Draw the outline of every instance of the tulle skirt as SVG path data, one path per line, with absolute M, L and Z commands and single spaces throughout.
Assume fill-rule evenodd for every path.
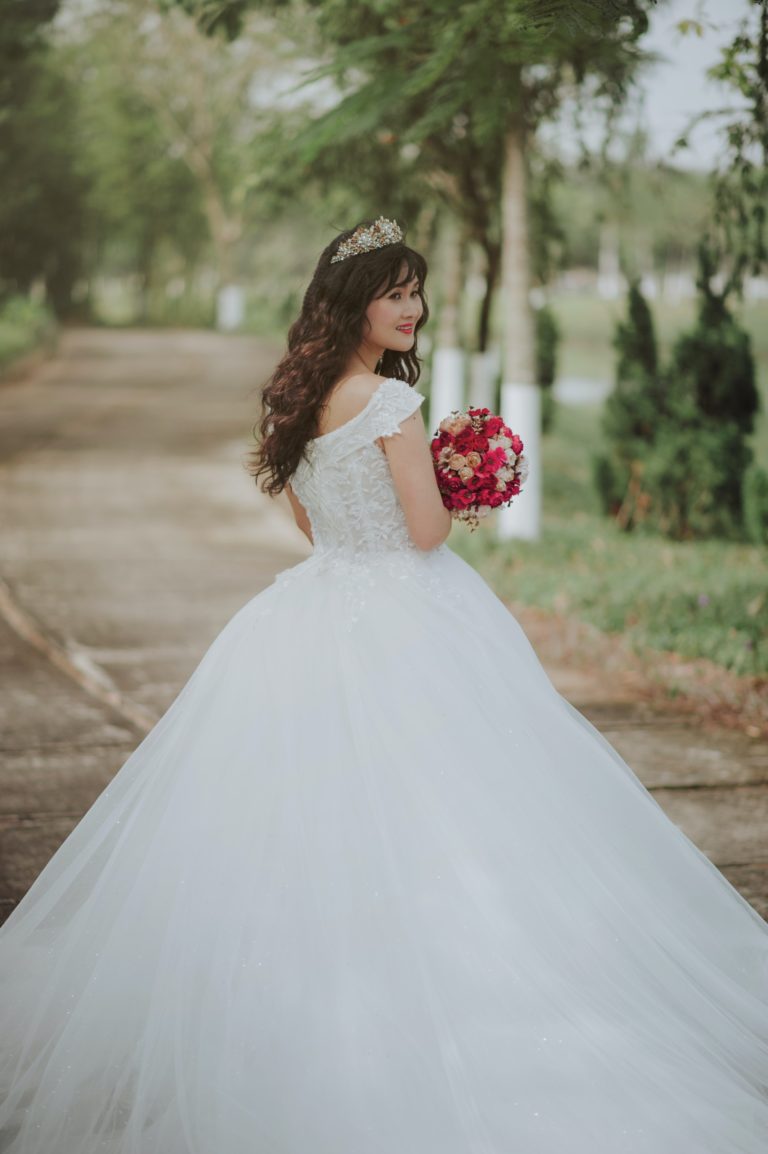
M 0 1150 L 5 1154 L 762 1154 L 768 1149 L 768 925 L 667 816 L 606 739 L 554 689 L 520 626 L 472 567 L 444 547 L 328 564 L 313 555 L 250 600 L 223 628 L 170 708 L 124 764 L 0 930 Z

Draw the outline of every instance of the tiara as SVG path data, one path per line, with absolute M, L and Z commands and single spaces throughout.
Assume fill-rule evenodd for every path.
M 351 236 L 340 244 L 330 263 L 335 263 L 356 255 L 401 242 L 404 238 L 404 234 L 397 222 L 379 216 L 372 226 L 359 226 Z

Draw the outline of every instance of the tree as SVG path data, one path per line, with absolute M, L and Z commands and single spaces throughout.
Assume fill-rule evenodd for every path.
M 183 269 L 185 281 L 207 250 L 207 230 L 199 190 L 190 170 L 170 148 L 153 111 L 134 89 L 124 85 L 115 70 L 109 45 L 92 36 L 67 62 L 72 75 L 79 80 L 81 98 L 78 121 L 81 165 L 88 173 L 91 245 L 88 264 L 91 268 L 138 275 L 138 319 L 147 323 L 155 314 L 157 290 L 164 286 L 167 268 Z
M 42 0 L 32 5 L 4 3 L 0 27 L 0 185 L 4 191 L 0 205 L 0 295 L 12 292 L 27 293 L 35 279 L 42 278 L 53 306 L 59 314 L 69 311 L 73 287 L 82 268 L 79 239 L 85 228 L 85 183 L 70 149 L 69 130 L 77 109 L 77 93 L 56 65 L 47 45 L 48 24 L 58 9 L 58 0 Z
M 593 475 L 605 512 L 611 514 L 622 529 L 630 530 L 647 518 L 650 501 L 644 479 L 648 456 L 655 439 L 659 421 L 666 408 L 665 389 L 659 374 L 657 344 L 652 315 L 636 279 L 629 286 L 627 317 L 618 323 L 614 340 L 617 358 L 614 388 L 606 400 L 602 416 L 602 429 L 609 451 L 592 458 Z
M 274 37 L 272 22 L 240 6 L 228 13 L 228 5 L 218 6 L 193 0 L 180 4 L 164 0 L 103 0 L 90 6 L 70 35 L 82 44 L 99 43 L 108 53 L 113 77 L 125 103 L 132 103 L 147 126 L 153 143 L 161 139 L 167 157 L 182 164 L 196 185 L 215 258 L 219 291 L 238 282 L 238 258 L 250 207 L 260 183 L 259 162 L 260 136 L 270 117 L 253 94 L 257 79 L 263 84 L 280 72 L 281 50 Z M 141 141 L 135 138 L 132 146 L 141 148 Z
M 616 387 L 605 405 L 603 429 L 609 452 L 593 460 L 595 475 L 605 510 L 614 515 L 619 526 L 627 531 L 643 524 L 675 539 L 717 536 L 741 539 L 746 532 L 754 539 L 761 535 L 765 508 L 763 479 L 750 470 L 753 455 L 748 442 L 760 404 L 749 337 L 727 307 L 725 292 L 714 289 L 714 255 L 704 242 L 699 252 L 699 309 L 694 327 L 677 339 L 667 366 L 659 365 L 651 315 L 637 284 L 631 285 L 628 320 L 618 327 L 616 346 L 619 354 Z
M 329 147 L 339 147 L 385 127 L 400 146 L 411 145 L 419 149 L 419 162 L 486 255 L 486 271 L 490 292 L 499 276 L 504 286 L 504 381 L 523 422 L 527 412 L 529 448 L 536 455 L 540 419 L 535 378 L 533 321 L 529 301 L 531 255 L 528 158 L 538 126 L 555 113 L 564 94 L 591 83 L 595 100 L 620 104 L 640 57 L 636 42 L 646 29 L 648 4 L 635 0 L 622 4 L 587 0 L 540 3 L 518 0 L 500 6 L 495 0 L 466 0 L 458 5 L 442 0 L 369 0 L 351 7 L 342 0 L 314 0 L 320 32 L 331 58 L 307 78 L 332 77 L 342 96 L 337 105 L 314 119 L 290 144 L 308 166 Z M 527 522 L 519 526 L 524 535 L 537 535 L 539 495 L 531 478 L 525 501 L 518 506 Z
M 707 241 L 719 266 L 727 269 L 727 291 L 741 293 L 746 274 L 758 275 L 768 262 L 768 246 L 766 238 L 766 214 L 768 210 L 768 0 L 748 0 L 748 10 L 734 39 L 723 48 L 720 60 L 708 70 L 708 76 L 720 82 L 734 103 L 704 112 L 693 118 L 686 131 L 677 143 L 678 148 L 686 148 L 691 134 L 702 120 L 716 121 L 720 125 L 724 145 L 720 164 L 713 175 L 714 217 Z M 686 20 L 678 26 L 685 33 L 701 31 L 700 21 Z

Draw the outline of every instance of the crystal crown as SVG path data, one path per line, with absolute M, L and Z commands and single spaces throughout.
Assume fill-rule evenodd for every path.
M 358 227 L 351 236 L 340 244 L 330 263 L 335 263 L 356 255 L 401 242 L 404 237 L 404 233 L 396 221 L 378 217 L 373 225 Z

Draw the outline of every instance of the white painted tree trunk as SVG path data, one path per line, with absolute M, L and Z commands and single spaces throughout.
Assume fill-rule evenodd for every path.
M 529 474 L 522 491 L 513 502 L 497 511 L 497 535 L 500 540 L 514 537 L 536 539 L 540 536 L 541 510 L 541 392 L 535 381 L 534 354 L 534 321 L 529 298 L 530 282 L 529 233 L 527 203 L 527 179 L 522 125 L 512 123 L 506 137 L 502 211 L 502 280 L 504 325 L 503 344 L 503 370 L 499 412 L 510 428 L 522 438 L 529 465 Z
M 493 348 L 485 351 L 473 353 L 470 359 L 470 375 L 468 405 L 472 407 L 487 407 L 494 413 L 497 409 L 496 384 L 498 370 L 499 354 L 498 350 Z
M 454 410 L 464 410 L 464 354 L 459 348 L 438 347 L 433 355 L 431 389 L 430 394 L 429 433 L 433 435 L 440 421 Z
M 464 409 L 464 354 L 460 347 L 459 334 L 459 311 L 461 291 L 461 259 L 459 231 L 455 221 L 446 216 L 442 229 L 443 283 L 444 291 L 439 320 L 436 346 L 432 361 L 431 391 L 429 421 L 429 434 L 433 434 L 440 421 L 452 411 Z

